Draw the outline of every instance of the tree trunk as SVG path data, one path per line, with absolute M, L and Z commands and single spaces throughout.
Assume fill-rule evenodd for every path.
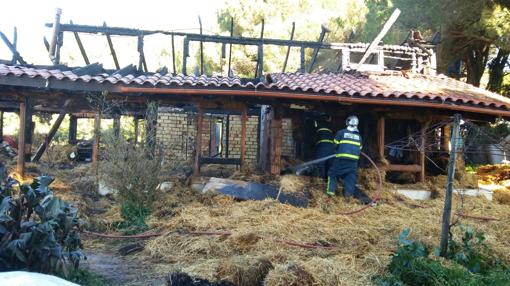
M 508 62 L 510 51 L 506 51 L 500 48 L 498 51 L 497 55 L 489 64 L 489 81 L 487 87 L 488 90 L 495 92 L 501 92 L 503 82 L 504 74 L 504 69 Z
M 481 78 L 484 72 L 488 60 L 490 44 L 483 42 L 479 42 L 474 44 L 467 47 L 466 52 L 465 59 L 467 71 L 467 83 L 471 84 L 475 86 L 479 87 L 480 85 Z

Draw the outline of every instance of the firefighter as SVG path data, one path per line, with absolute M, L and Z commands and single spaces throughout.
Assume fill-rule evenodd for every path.
M 334 140 L 334 136 L 333 132 L 331 128 L 331 116 L 325 116 L 320 120 L 316 120 L 315 125 L 317 136 L 317 141 L 315 146 L 315 150 L 314 159 L 318 159 L 334 154 L 335 147 Z M 324 179 L 327 179 L 328 169 L 331 164 L 331 159 L 324 161 L 317 164 L 319 172 L 319 176 Z
M 332 163 L 328 173 L 327 192 L 328 196 L 334 196 L 336 192 L 337 182 L 340 177 L 343 181 L 343 186 L 344 198 L 353 197 L 359 200 L 364 204 L 367 204 L 371 202 L 371 198 L 356 188 L 357 179 L 358 163 L 360 156 L 362 145 L 362 139 L 357 128 L 359 121 L 357 116 L 349 116 L 346 121 L 347 128 L 339 131 L 335 134 L 334 142 L 336 145 L 336 155 Z

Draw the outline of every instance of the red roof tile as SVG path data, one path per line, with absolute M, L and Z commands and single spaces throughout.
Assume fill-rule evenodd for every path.
M 510 110 L 510 99 L 488 91 L 445 76 L 435 76 L 416 74 L 403 75 L 399 72 L 369 73 L 324 73 L 320 74 L 282 73 L 269 74 L 266 82 L 255 83 L 251 82 L 243 83 L 239 77 L 181 75 L 164 75 L 156 74 L 136 76 L 132 75 L 122 76 L 118 74 L 76 75 L 72 71 L 50 70 L 0 64 L 0 77 L 18 77 L 52 79 L 64 81 L 94 83 L 109 83 L 117 85 L 140 86 L 175 87 L 222 88 L 236 88 L 248 90 L 276 90 L 284 92 L 314 94 L 337 96 L 377 98 L 382 99 L 405 99 L 444 102 Z

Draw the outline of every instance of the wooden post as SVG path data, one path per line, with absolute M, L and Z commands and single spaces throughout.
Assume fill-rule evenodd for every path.
M 383 161 L 385 158 L 385 117 L 381 115 L 378 119 L 377 124 L 377 135 L 378 151 L 380 160 Z
M 139 133 L 139 118 L 135 117 L 134 118 L 134 144 L 136 145 L 138 141 Z
M 17 167 L 17 171 L 21 177 L 23 177 L 25 173 L 25 133 L 26 126 L 25 122 L 26 118 L 25 113 L 26 115 L 26 98 L 24 101 L 20 102 L 19 110 L 19 120 L 18 143 L 18 152 Z
M 92 154 L 92 167 L 95 172 L 96 176 L 98 173 L 98 165 L 99 149 L 100 145 L 101 127 L 101 112 L 98 111 L 95 116 L 94 121 L 94 140 Z
M 282 71 L 282 73 L 285 73 L 289 56 L 291 48 L 290 44 L 287 48 L 287 50 L 283 66 Z M 292 28 L 290 37 L 290 41 L 292 41 L 294 37 L 295 27 L 295 22 L 292 23 Z
M 301 46 L 300 51 L 300 73 L 305 73 L 305 47 L 303 46 Z
M 259 126 L 260 124 L 259 149 L 259 156 L 258 160 L 259 168 L 263 171 L 270 171 L 270 151 L 269 153 L 270 148 L 269 143 L 270 145 L 270 124 L 272 116 L 274 113 L 270 111 L 270 107 L 266 105 L 262 105 L 260 112 L 260 121 Z
M 79 48 L 81 54 L 84 60 L 86 65 L 90 65 L 90 62 L 87 55 L 82 42 L 80 38 L 78 33 L 77 32 L 73 32 L 75 39 Z M 73 23 L 73 21 L 70 21 L 71 26 Z
M 145 131 L 146 139 L 146 145 L 148 149 L 151 156 L 155 156 L 156 146 L 157 119 L 158 105 L 158 101 L 150 100 L 147 105 L 146 120 L 146 133 Z
M 24 130 L 25 134 L 25 139 L 24 137 L 25 143 L 25 161 L 30 161 L 31 152 L 32 152 L 33 135 L 35 124 L 32 120 L 33 108 L 33 102 L 31 97 L 27 96 L 26 98 L 25 96 L 25 111 L 24 115 L 25 119 L 24 118 L 25 128 Z
M 460 114 L 455 114 L 454 119 L 452 137 L 451 143 L 452 143 L 450 156 L 449 160 L 448 171 L 448 177 L 445 196 L 445 201 L 443 214 L 441 231 L 440 250 L 440 255 L 445 258 L 447 254 L 450 225 L 451 212 L 452 198 L 453 187 L 455 171 L 455 166 L 457 154 L 457 144 L 459 136 L 460 122 L 461 118 Z
M 120 120 L 120 115 L 115 115 L 113 119 L 113 126 L 114 132 L 114 136 L 117 140 L 120 136 L 120 127 L 121 129 Z
M 243 170 L 245 170 L 247 165 L 246 162 L 246 146 L 247 126 L 248 114 L 246 105 L 244 106 L 242 110 L 241 119 L 241 168 Z
M 196 176 L 200 176 L 200 160 L 202 147 L 202 143 L 203 121 L 203 107 L 199 104 L 197 107 L 197 120 L 196 118 L 197 124 L 197 131 L 195 141 L 195 153 L 194 168 L 193 175 Z
M 420 171 L 419 178 L 421 182 L 425 182 L 426 172 L 425 168 L 426 158 L 426 147 L 427 143 L 426 132 L 430 123 L 430 121 L 424 121 L 426 122 L 422 122 L 421 135 L 420 134 L 421 139 L 420 154 Z
M 445 124 L 441 129 L 441 148 L 442 150 L 440 151 L 444 151 L 448 152 L 449 151 L 449 147 L 451 134 L 451 125 L 449 124 Z
M 4 119 L 4 111 L 0 111 L 0 142 L 3 142 L 3 135 Z
M 280 108 L 277 104 L 273 109 L 274 114 L 271 123 L 271 137 L 270 141 L 271 167 L 271 174 L 275 175 L 279 175 L 281 171 L 281 165 L 282 143 L 282 137 L 283 133 L 282 126 L 282 116 Z
M 56 49 L 57 45 L 58 37 L 60 33 L 60 19 L 62 11 L 59 7 L 55 11 L 55 19 L 53 25 L 52 37 L 49 46 L 49 54 L 50 58 L 53 62 L 53 64 L 57 64 L 55 57 Z
M 120 64 L 119 64 L 115 49 L 114 48 L 113 43 L 111 37 L 108 33 L 104 34 L 106 35 L 107 40 L 110 51 L 111 54 L 116 68 L 118 71 L 120 68 Z M 106 22 L 104 22 L 102 26 L 106 28 Z
M 68 143 L 74 145 L 77 143 L 77 135 L 78 119 L 77 117 L 71 114 L 70 113 L 68 139 Z

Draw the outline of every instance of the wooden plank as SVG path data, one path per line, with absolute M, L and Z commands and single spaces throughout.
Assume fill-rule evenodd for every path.
M 193 175 L 196 176 L 200 176 L 200 162 L 202 143 L 203 121 L 203 109 L 200 103 L 197 107 L 196 121 L 197 123 L 197 131 L 195 141 L 195 153 L 194 166 Z
M 289 56 L 290 54 L 291 46 L 288 46 L 284 62 L 282 70 L 282 73 L 285 73 L 288 61 Z M 292 22 L 292 26 L 290 38 L 290 41 L 292 41 L 294 37 L 295 27 L 295 22 Z
M 271 174 L 275 175 L 279 175 L 281 171 L 282 165 L 281 167 L 282 144 L 282 136 L 283 132 L 282 127 L 282 117 L 280 107 L 281 106 L 275 105 L 272 112 L 274 112 L 273 118 L 271 122 L 271 136 L 270 143 L 271 165 Z
M 26 126 L 25 122 L 26 118 L 25 113 L 26 115 L 26 98 L 24 101 L 20 102 L 19 109 L 19 119 L 18 142 L 18 150 L 17 167 L 17 171 L 19 175 L 23 178 L 25 174 L 25 132 Z
M 358 70 L 364 63 L 371 54 L 375 49 L 397 19 L 400 15 L 401 11 L 397 8 L 392 14 L 388 20 L 387 20 L 382 29 L 376 37 L 370 44 L 365 51 L 363 55 L 363 56 L 358 64 L 355 69 Z
M 68 143 L 74 145 L 77 143 L 77 135 L 78 119 L 76 116 L 72 115 L 70 115 L 69 124 Z
M 379 157 L 382 162 L 385 158 L 385 117 L 383 116 L 379 116 L 377 124 L 377 135 L 378 151 Z
M 101 112 L 97 112 L 94 119 L 94 140 L 92 154 L 92 167 L 96 175 L 98 174 L 98 166 L 100 142 L 101 130 Z
M 81 40 L 78 33 L 77 32 L 73 32 L 74 36 L 79 48 L 81 54 L 84 60 L 86 65 L 90 65 L 90 62 L 87 55 Z M 73 24 L 72 20 L 71 22 L 70 20 L 70 24 Z
M 118 71 L 120 68 L 120 66 L 117 58 L 116 51 L 115 51 L 111 37 L 109 33 L 105 33 L 110 51 L 111 54 L 114 61 L 115 66 Z M 103 26 L 106 27 L 106 22 L 105 23 L 104 21 Z
M 189 41 L 187 37 L 185 37 L 183 41 L 183 51 L 182 68 L 182 74 L 186 75 L 187 73 L 187 58 L 189 55 Z
M 247 108 L 245 107 L 242 112 L 241 119 L 241 143 L 240 141 L 241 147 L 241 167 L 244 171 L 245 170 L 247 166 L 246 157 L 246 145 L 247 127 L 247 123 L 248 117 L 247 112 Z

